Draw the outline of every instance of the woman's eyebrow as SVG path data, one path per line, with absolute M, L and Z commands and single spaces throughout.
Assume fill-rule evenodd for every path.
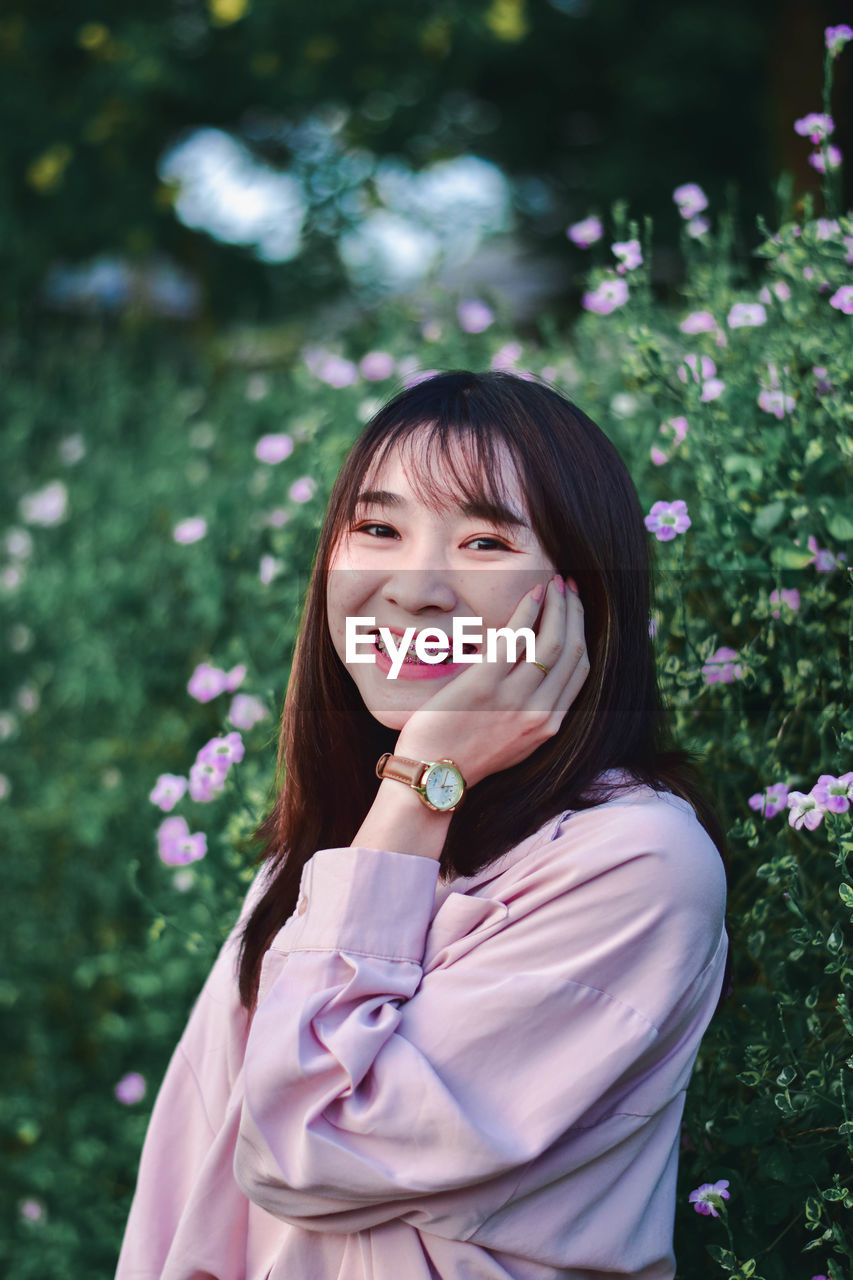
M 497 526 L 509 529 L 519 528 L 529 530 L 530 526 L 526 519 L 500 502 L 480 501 L 475 500 L 462 502 L 458 508 L 464 516 L 474 519 L 484 519 Z M 356 501 L 356 507 L 369 506 L 403 509 L 409 505 L 403 496 L 386 490 L 370 489 L 361 492 Z

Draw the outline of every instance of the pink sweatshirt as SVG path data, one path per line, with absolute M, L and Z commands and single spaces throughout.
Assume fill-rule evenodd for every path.
M 305 866 L 300 903 L 264 957 L 258 1007 L 250 1027 L 237 995 L 235 925 L 195 1004 L 155 1102 L 115 1280 L 603 1280 L 604 1276 L 672 1280 L 675 1267 L 672 1245 L 677 1159 L 685 1087 L 720 991 L 726 951 L 723 868 L 719 854 L 686 801 L 639 787 L 595 809 L 562 813 L 479 874 L 440 884 L 438 863 L 425 857 L 359 847 L 322 849 Z M 263 870 L 250 887 L 240 921 L 263 892 Z

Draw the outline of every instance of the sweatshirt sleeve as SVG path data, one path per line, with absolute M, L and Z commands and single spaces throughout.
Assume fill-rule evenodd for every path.
M 233 1166 L 244 1194 L 271 1214 L 308 1229 L 351 1232 L 403 1217 L 428 1228 L 444 1197 L 476 1186 L 477 1218 L 484 1218 L 507 1198 L 507 1181 L 572 1127 L 617 1109 L 632 1076 L 649 1076 L 665 1028 L 667 1046 L 683 1044 L 642 1100 L 652 1113 L 685 1085 L 704 1023 L 691 1042 L 680 1033 L 696 1012 L 686 994 L 718 953 L 722 926 L 722 871 L 710 863 L 705 833 L 678 815 L 644 825 L 613 811 L 602 819 L 587 815 L 533 857 L 500 899 L 450 893 L 430 925 L 439 866 L 424 857 L 356 847 L 320 850 L 305 869 L 300 905 L 264 957 L 259 1000 L 246 1045 L 243 1107 Z
M 136 1187 L 124 1233 L 115 1280 L 158 1280 L 205 1161 L 212 1155 L 218 1132 L 224 1121 L 229 1097 L 239 1070 L 246 1030 L 246 1015 L 237 995 L 235 967 L 239 931 L 262 889 L 260 871 L 248 891 L 238 919 L 221 949 L 195 1002 L 179 1042 L 175 1048 L 155 1100 L 140 1159 Z

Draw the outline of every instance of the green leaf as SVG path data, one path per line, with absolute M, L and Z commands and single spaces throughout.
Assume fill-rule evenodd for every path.
M 827 522 L 827 527 L 828 531 L 833 538 L 840 542 L 850 541 L 853 537 L 853 521 L 846 515 L 840 512 L 837 512 L 830 516 Z
M 730 1270 L 738 1265 L 736 1257 L 731 1251 L 716 1245 L 708 1245 L 707 1250 L 712 1259 L 722 1267 Z
M 771 550 L 771 561 L 780 568 L 803 568 L 811 562 L 813 557 L 810 551 L 790 545 L 774 546 Z
M 786 512 L 786 504 L 782 501 L 775 501 L 761 508 L 757 511 L 752 523 L 752 531 L 755 536 L 762 537 L 769 533 L 780 523 Z
M 839 896 L 846 907 L 853 909 L 853 887 L 843 881 L 839 887 Z
M 819 1201 L 814 1197 L 808 1196 L 805 1202 L 805 1211 L 807 1222 L 820 1222 L 822 1215 L 822 1208 Z

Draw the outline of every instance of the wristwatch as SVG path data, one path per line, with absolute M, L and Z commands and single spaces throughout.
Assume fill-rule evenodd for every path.
M 379 778 L 388 778 L 408 784 L 417 794 L 424 805 L 431 810 L 444 813 L 454 811 L 463 800 L 468 785 L 459 769 L 449 757 L 436 761 L 413 760 L 385 752 L 377 762 L 376 773 Z

